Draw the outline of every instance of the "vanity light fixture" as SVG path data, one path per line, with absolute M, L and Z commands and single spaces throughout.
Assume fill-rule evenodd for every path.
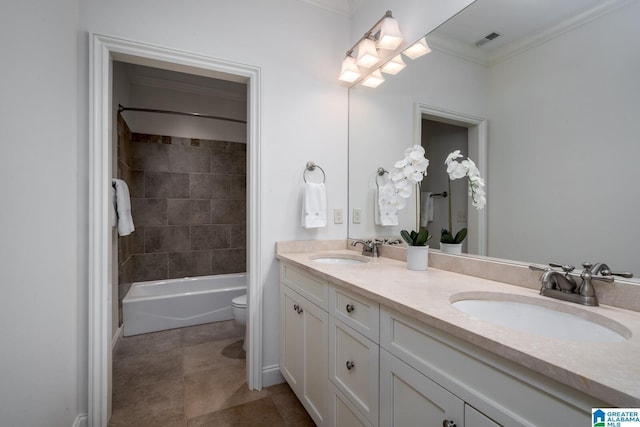
M 381 60 L 377 52 L 376 45 L 373 39 L 366 37 L 361 40 L 358 44 L 357 48 L 358 52 L 356 62 L 356 64 L 365 68 L 370 68 L 375 65 Z
M 391 12 L 387 11 L 381 25 L 376 45 L 379 49 L 394 50 L 401 44 L 404 39 L 404 37 L 400 31 L 397 20 L 391 16 Z
M 371 71 L 362 71 L 358 67 L 365 69 L 372 69 L 382 60 L 377 49 L 394 50 L 401 44 L 404 39 L 399 29 L 397 21 L 392 15 L 392 12 L 388 10 L 383 17 L 370 28 L 347 52 L 342 64 L 339 80 L 349 83 L 357 82 L 364 75 L 371 73 Z M 379 85 L 384 80 L 381 76 L 372 79 L 372 82 L 377 81 Z
M 401 54 L 398 54 L 388 62 L 381 67 L 381 71 L 385 73 L 394 75 L 396 74 L 406 67 L 406 65 L 402 58 Z
M 352 83 L 361 77 L 362 75 L 357 65 L 354 57 L 348 54 L 343 61 L 339 78 L 339 80 L 350 83 Z
M 385 81 L 384 77 L 382 75 L 380 70 L 375 70 L 375 71 L 365 78 L 363 82 L 361 84 L 364 86 L 374 88 L 378 86 Z
M 407 56 L 412 60 L 431 52 L 431 50 L 426 41 L 424 37 L 411 46 L 406 49 L 403 53 Z

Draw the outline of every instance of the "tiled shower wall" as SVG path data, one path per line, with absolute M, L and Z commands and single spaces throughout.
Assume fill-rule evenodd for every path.
M 122 324 L 122 300 L 131 286 L 133 279 L 133 270 L 134 262 L 132 254 L 132 242 L 135 234 L 118 237 L 118 304 L 119 324 Z M 122 117 L 118 113 L 117 122 L 117 131 L 118 135 L 117 144 L 117 176 L 125 181 L 131 190 L 134 188 L 131 167 L 132 162 L 131 139 L 131 133 L 128 126 Z
M 122 176 L 130 187 L 133 219 L 136 229 L 128 241 L 122 242 L 124 256 L 130 253 L 129 259 L 123 261 L 123 282 L 127 283 L 129 267 L 131 281 L 140 281 L 241 272 L 246 272 L 246 144 L 131 133 L 130 151 L 123 142 L 122 154 L 125 160 L 130 154 L 130 161 L 120 161 Z

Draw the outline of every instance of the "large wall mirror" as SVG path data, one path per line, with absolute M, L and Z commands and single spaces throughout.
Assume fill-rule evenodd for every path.
M 542 0 L 534 2 L 516 2 L 508 0 L 478 0 L 426 36 L 433 52 L 409 62 L 404 70 L 375 89 L 356 86 L 349 93 L 349 236 L 353 238 L 398 237 L 401 229 L 415 229 L 422 219 L 417 208 L 424 204 L 414 196 L 398 214 L 398 226 L 375 225 L 374 208 L 378 168 L 390 170 L 412 144 L 425 144 L 430 165 L 423 186 L 433 194 L 441 193 L 447 182 L 442 163 L 450 149 L 458 148 L 477 163 L 487 182 L 487 206 L 480 212 L 471 207 L 464 188 L 451 188 L 453 230 L 466 226 L 470 229 L 464 253 L 543 264 L 552 261 L 579 266 L 582 261 L 607 262 L 613 271 L 630 271 L 640 278 L 638 215 L 640 206 L 640 52 L 640 0 Z M 427 222 L 434 235 L 429 245 L 436 248 L 443 217 L 448 216 L 448 200 L 436 197 L 433 202 L 433 220 Z

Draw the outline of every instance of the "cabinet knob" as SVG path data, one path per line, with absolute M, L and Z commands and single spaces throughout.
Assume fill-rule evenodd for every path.
M 348 361 L 347 360 L 346 365 L 347 370 L 350 370 L 354 368 L 355 367 L 355 363 L 352 361 Z
M 443 420 L 443 427 L 456 427 L 456 423 L 454 421 L 450 420 Z
M 352 313 L 355 309 L 354 305 L 352 304 L 348 304 L 347 303 L 346 308 L 347 313 Z
M 301 314 L 303 311 L 302 306 L 301 308 L 298 304 L 294 304 L 293 307 L 294 311 L 295 311 L 299 314 Z

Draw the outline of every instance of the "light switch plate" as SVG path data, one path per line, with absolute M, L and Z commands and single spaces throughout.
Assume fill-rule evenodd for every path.
M 361 222 L 361 209 L 355 208 L 353 210 L 352 220 L 354 224 L 360 224 Z

